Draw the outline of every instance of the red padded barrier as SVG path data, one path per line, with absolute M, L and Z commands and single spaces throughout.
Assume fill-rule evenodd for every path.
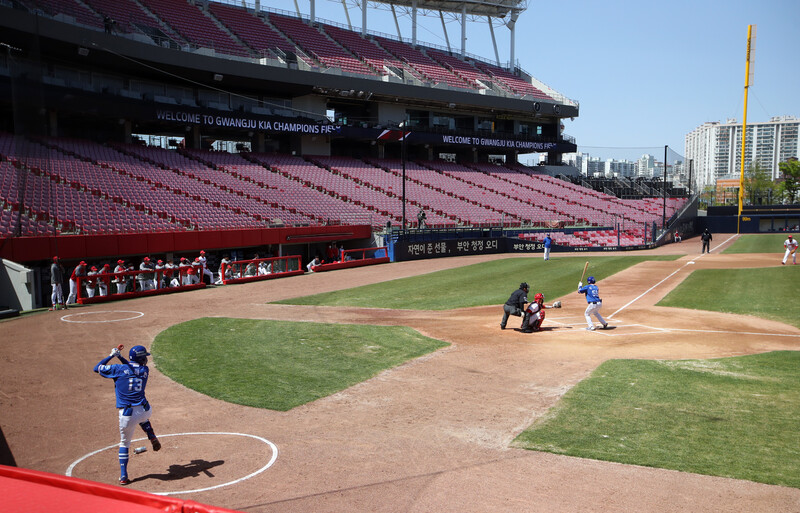
M 364 266 L 390 262 L 390 257 L 383 257 L 381 258 L 374 258 L 358 260 L 352 260 L 343 262 L 337 261 L 338 262 L 327 263 L 312 267 L 313 272 L 317 272 L 326 271 Z
M 118 511 L 128 513 L 240 513 L 234 510 L 202 504 L 194 501 L 155 495 L 146 492 L 70 477 L 27 469 L 0 465 L 0 493 L 3 498 L 2 511 L 10 513 L 36 513 L 40 512 L 79 513 L 105 513 L 111 511 Z

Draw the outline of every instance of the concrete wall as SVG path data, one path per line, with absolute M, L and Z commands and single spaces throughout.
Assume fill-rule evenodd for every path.
M 35 297 L 36 288 L 34 282 L 34 274 L 32 270 L 25 267 L 12 261 L 4 259 L 0 259 L 0 310 L 11 309 L 20 311 L 25 310 L 31 310 L 37 307 Z

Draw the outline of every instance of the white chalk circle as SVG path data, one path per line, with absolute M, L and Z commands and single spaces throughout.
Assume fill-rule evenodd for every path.
M 272 454 L 268 462 L 261 468 L 243 477 L 224 483 L 209 487 L 190 490 L 183 490 L 167 492 L 148 492 L 157 495 L 176 495 L 202 492 L 233 485 L 253 477 L 263 472 L 272 466 L 278 458 L 278 451 L 276 445 L 265 438 L 249 434 L 230 432 L 188 432 L 186 433 L 181 433 L 158 435 L 159 439 L 177 436 L 210 435 L 222 435 L 247 437 L 255 439 L 269 446 Z M 81 462 L 99 453 L 118 447 L 119 443 L 94 451 L 83 456 L 71 464 L 64 475 L 71 477 L 74 469 Z M 148 440 L 146 437 L 137 439 L 131 441 L 131 443 Z
M 72 323 L 98 323 L 121 322 L 136 319 L 144 316 L 144 312 L 132 311 L 94 311 L 90 312 L 83 312 L 66 315 L 60 318 L 62 321 Z M 97 314 L 126 314 L 120 318 L 106 319 L 83 319 L 81 320 L 71 319 L 86 316 L 99 315 Z

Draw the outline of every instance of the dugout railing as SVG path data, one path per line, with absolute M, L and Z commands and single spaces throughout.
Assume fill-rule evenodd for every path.
M 341 250 L 339 254 L 339 260 L 330 262 L 324 262 L 316 266 L 311 266 L 310 270 L 314 272 L 321 272 L 339 269 L 351 268 L 391 262 L 388 253 L 388 249 L 385 245 L 380 247 L 375 247 Z
M 226 285 L 230 284 L 245 283 L 304 274 L 301 264 L 301 255 L 292 255 L 290 256 L 274 257 L 233 261 L 225 265 L 224 270 L 221 266 L 221 271 L 220 282 Z
M 115 300 L 171 293 L 204 288 L 206 284 L 202 282 L 202 269 L 199 275 L 190 266 L 159 270 L 134 270 L 122 272 L 102 273 L 91 276 L 76 276 L 77 295 L 76 302 L 80 304 L 92 304 Z M 65 297 L 69 294 L 65 290 Z

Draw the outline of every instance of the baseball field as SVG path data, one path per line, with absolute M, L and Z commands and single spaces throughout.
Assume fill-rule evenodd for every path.
M 111 483 L 117 481 L 117 423 L 112 387 L 91 369 L 116 343 L 145 345 L 153 352 L 148 398 L 155 409 L 151 420 L 164 449 L 134 456 L 129 466 L 133 488 L 246 511 L 656 511 L 800 511 L 800 320 L 794 287 L 800 267 L 781 264 L 783 236 L 715 234 L 711 254 L 701 254 L 698 237 L 642 253 L 558 254 L 545 263 L 539 255 L 448 258 L 337 271 L 23 316 L 3 323 L 0 426 L 18 466 Z M 530 334 L 499 329 L 503 303 L 522 280 L 564 308 L 548 309 L 542 332 Z M 587 302 L 575 290 L 586 260 L 603 297 L 602 313 L 612 329 L 589 332 L 582 314 Z

